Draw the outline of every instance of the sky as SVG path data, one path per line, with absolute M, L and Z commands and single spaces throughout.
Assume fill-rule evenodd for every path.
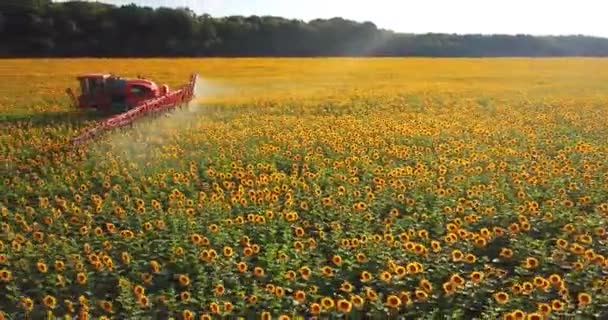
M 307 21 L 317 18 L 341 17 L 358 21 L 371 21 L 381 28 L 388 29 L 398 32 L 415 33 L 438 32 L 444 33 L 519 34 L 550 35 L 581 34 L 595 36 L 608 37 L 608 24 L 604 22 L 608 2 L 603 0 L 425 0 L 199 0 L 98 0 L 118 5 L 133 3 L 146 6 L 188 7 L 199 14 L 207 13 L 215 17 L 231 15 L 269 15 L 300 19 Z

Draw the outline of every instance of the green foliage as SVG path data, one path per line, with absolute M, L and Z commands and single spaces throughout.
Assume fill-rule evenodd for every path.
M 116 57 L 135 56 L 149 57 L 164 56 L 475 56 L 608 56 L 608 39 L 581 36 L 537 37 L 526 35 L 504 35 L 402 34 L 380 29 L 370 22 L 361 23 L 340 18 L 318 19 L 308 22 L 269 16 L 235 16 L 214 18 L 206 14 L 199 16 L 189 9 L 152 8 L 129 5 L 118 7 L 113 5 L 80 1 L 53 3 L 47 0 L 34 0 L 24 1 L 9 0 L 0 3 L 0 40 L 4 44 L 0 50 L 0 56 L 12 57 L 35 56 L 112 56 Z

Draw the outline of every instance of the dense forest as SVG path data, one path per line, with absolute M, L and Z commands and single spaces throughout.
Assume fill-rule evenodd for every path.
M 269 16 L 250 16 L 212 17 L 206 14 L 198 15 L 186 8 L 171 9 L 142 7 L 134 5 L 120 6 L 91 2 L 71 2 L 53 3 L 49 0 L 0 0 L 0 57 L 63 57 L 86 56 L 96 57 L 207 56 L 440 56 L 480 57 L 509 56 L 608 56 L 608 39 L 582 36 L 476 35 L 432 34 L 403 34 L 381 29 L 371 22 L 356 22 L 340 18 L 312 20 L 308 22 Z

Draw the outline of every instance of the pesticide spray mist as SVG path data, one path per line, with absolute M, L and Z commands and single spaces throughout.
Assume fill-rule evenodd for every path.
M 110 153 L 122 162 L 124 161 L 130 164 L 135 164 L 140 168 L 148 168 L 157 167 L 161 169 L 171 164 L 164 162 L 162 154 L 169 148 L 187 141 L 189 133 L 203 134 L 201 124 L 209 120 L 210 112 L 201 101 L 203 98 L 216 96 L 233 91 L 228 86 L 199 77 L 194 88 L 195 96 L 190 103 L 165 114 L 155 117 L 141 119 L 137 121 L 130 127 L 126 127 L 109 133 L 97 151 L 103 154 Z

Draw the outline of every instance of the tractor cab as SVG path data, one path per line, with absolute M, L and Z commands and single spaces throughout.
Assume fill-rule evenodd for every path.
M 78 104 L 84 108 L 91 108 L 105 110 L 115 109 L 118 111 L 128 109 L 126 105 L 126 95 L 124 92 L 124 79 L 122 82 L 117 78 L 109 74 L 93 73 L 95 74 L 84 74 L 77 77 L 80 85 L 81 94 L 78 98 Z
M 81 94 L 84 96 L 89 96 L 94 95 L 100 91 L 105 91 L 106 80 L 112 76 L 108 74 L 86 74 L 77 77 L 80 84 Z

